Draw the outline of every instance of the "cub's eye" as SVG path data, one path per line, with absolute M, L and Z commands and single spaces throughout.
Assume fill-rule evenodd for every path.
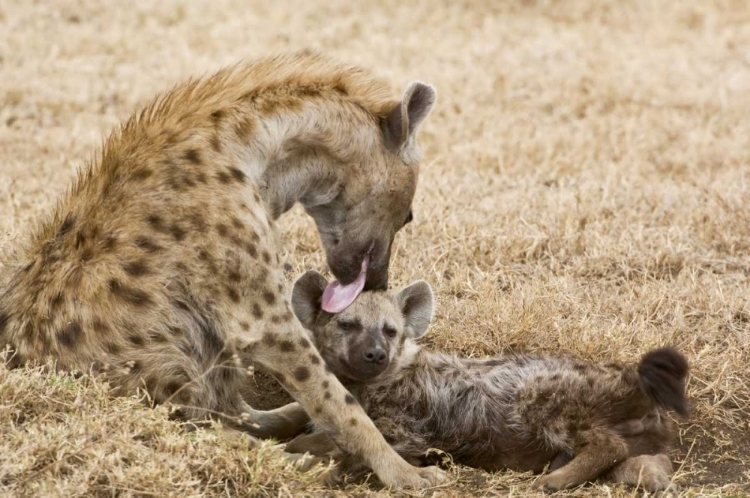
M 357 321 L 339 320 L 337 323 L 340 329 L 347 332 L 353 332 L 361 329 L 361 324 Z
M 392 338 L 396 337 L 397 333 L 396 329 L 390 326 L 385 326 L 383 330 L 384 333 L 387 337 Z
M 410 210 L 405 221 L 404 225 L 405 225 L 413 221 L 413 214 L 412 210 Z

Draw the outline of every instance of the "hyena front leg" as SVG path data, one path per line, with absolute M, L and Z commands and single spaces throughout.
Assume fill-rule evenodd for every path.
M 621 437 L 609 431 L 598 429 L 593 429 L 577 434 L 573 450 L 573 458 L 566 464 L 547 475 L 541 477 L 534 483 L 534 487 L 552 491 L 570 488 L 580 485 L 595 478 L 608 469 L 628 458 L 628 450 L 627 445 Z
M 443 483 L 446 474 L 434 467 L 418 469 L 410 465 L 391 448 L 354 398 L 328 369 L 319 353 L 308 339 L 301 325 L 286 307 L 288 320 L 277 323 L 267 323 L 262 336 L 252 347 L 252 359 L 266 368 L 309 413 L 317 428 L 328 434 L 344 453 L 354 455 L 371 468 L 386 486 L 423 488 Z

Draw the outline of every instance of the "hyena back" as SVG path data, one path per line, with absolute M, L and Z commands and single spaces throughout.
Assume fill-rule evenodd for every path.
M 359 68 L 342 65 L 313 53 L 306 52 L 258 60 L 219 71 L 212 76 L 187 82 L 153 101 L 108 137 L 101 153 L 81 174 L 50 217 L 6 266 L 0 298 L 0 344 L 13 350 L 12 364 L 53 360 L 59 368 L 103 374 L 121 394 L 130 394 L 143 387 L 155 402 L 176 401 L 190 419 L 203 419 L 213 413 L 223 414 L 226 421 L 258 436 L 288 437 L 311 418 L 331 433 L 338 445 L 360 456 L 388 485 L 420 487 L 443 479 L 440 473 L 410 467 L 388 445 L 339 381 L 329 373 L 293 313 L 285 296 L 275 221 L 299 201 L 316 222 L 331 270 L 344 285 L 354 280 L 366 255 L 371 262 L 365 287 L 386 288 L 391 244 L 409 216 L 418 175 L 419 152 L 415 140 L 416 130 L 434 103 L 433 87 L 413 82 L 401 100 L 391 100 L 387 86 Z M 243 366 L 251 360 L 267 368 L 298 402 L 268 413 L 254 410 L 243 401 L 239 389 L 246 380 Z
M 431 447 L 447 452 L 459 463 L 489 470 L 509 469 L 540 472 L 549 464 L 551 473 L 538 479 L 537 485 L 551 490 L 575 486 L 607 472 L 611 479 L 632 484 L 641 484 L 652 490 L 669 488 L 671 464 L 667 455 L 672 427 L 667 409 L 686 415 L 684 381 L 688 368 L 683 356 L 669 348 L 650 351 L 636 366 L 598 365 L 569 358 L 522 355 L 483 359 L 473 359 L 420 349 L 414 341 L 427 332 L 433 309 L 432 289 L 424 282 L 415 283 L 393 296 L 383 292 L 365 292 L 345 311 L 335 316 L 320 310 L 319 297 L 327 281 L 316 272 L 308 272 L 296 282 L 292 299 L 294 310 L 308 330 L 322 355 L 336 375 L 352 390 L 390 443 L 408 460 L 418 464 Z M 289 444 L 290 450 L 317 453 L 331 449 L 325 437 L 302 435 Z

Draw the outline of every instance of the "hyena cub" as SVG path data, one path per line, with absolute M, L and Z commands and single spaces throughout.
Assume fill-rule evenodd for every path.
M 682 354 L 666 347 L 648 352 L 637 366 L 600 365 L 559 357 L 518 355 L 476 360 L 449 354 L 425 351 L 415 341 L 427 332 L 433 313 L 433 294 L 429 285 L 421 280 L 392 295 L 382 292 L 365 292 L 347 309 L 336 316 L 320 310 L 320 299 L 327 282 L 320 274 L 310 271 L 296 282 L 292 298 L 293 308 L 332 371 L 358 399 L 387 440 L 408 461 L 419 464 L 429 449 L 435 448 L 451 454 L 455 462 L 488 470 L 510 469 L 540 473 L 548 463 L 551 472 L 536 481 L 535 486 L 550 490 L 574 487 L 599 476 L 655 491 L 670 488 L 671 463 L 667 453 L 672 425 L 666 413 L 669 408 L 684 416 L 687 412 L 683 383 L 689 368 Z M 333 448 L 323 434 L 302 435 L 289 444 L 288 451 L 321 454 Z

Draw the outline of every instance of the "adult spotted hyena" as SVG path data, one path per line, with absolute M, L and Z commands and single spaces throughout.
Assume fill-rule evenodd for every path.
M 98 156 L 85 168 L 51 215 L 5 268 L 4 286 L 0 295 L 0 342 L 14 351 L 13 364 L 54 360 L 59 368 L 101 372 L 123 395 L 144 387 L 155 402 L 175 401 L 194 420 L 216 413 L 254 435 L 285 437 L 308 420 L 305 411 L 346 450 L 357 455 L 389 485 L 423 487 L 442 480 L 440 472 L 411 467 L 391 449 L 358 404 L 326 367 L 295 317 L 283 293 L 275 221 L 299 201 L 316 223 L 331 271 L 343 286 L 356 280 L 366 260 L 366 289 L 386 288 L 392 241 L 409 217 L 419 169 L 415 132 L 434 104 L 435 91 L 428 85 L 413 82 L 400 100 L 392 100 L 387 87 L 365 71 L 307 52 L 256 60 L 181 85 L 154 100 L 110 135 Z M 245 372 L 235 366 L 246 359 L 264 366 L 300 402 L 269 413 L 251 409 L 239 395 Z
M 669 489 L 671 465 L 667 453 L 672 425 L 666 413 L 669 408 L 685 415 L 684 380 L 689 367 L 681 354 L 667 347 L 646 353 L 638 365 L 600 365 L 562 357 L 522 355 L 483 359 L 474 359 L 421 349 L 415 341 L 427 332 L 433 312 L 433 294 L 427 282 L 418 282 L 393 295 L 382 292 L 365 292 L 343 313 L 331 314 L 320 310 L 320 297 L 328 282 L 313 270 L 298 279 L 291 300 L 296 314 L 311 333 L 311 338 L 331 369 L 349 387 L 390 443 L 409 461 L 421 463 L 429 449 L 436 448 L 451 454 L 456 462 L 493 471 L 503 469 L 540 472 L 549 464 L 552 472 L 536 480 L 537 486 L 553 490 L 576 486 L 603 474 L 615 481 L 642 485 L 652 491 Z M 287 446 L 290 451 L 327 455 L 333 448 L 327 435 L 320 433 L 299 436 Z

